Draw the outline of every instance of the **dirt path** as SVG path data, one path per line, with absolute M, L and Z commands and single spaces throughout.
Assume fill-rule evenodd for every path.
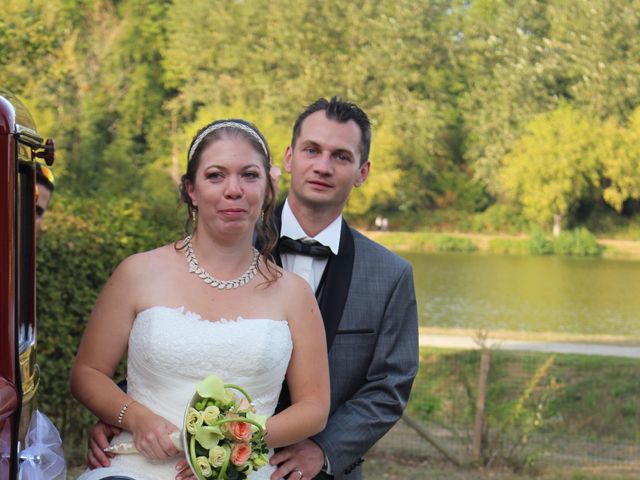
M 640 241 L 605 239 L 598 239 L 598 242 L 606 247 L 609 247 L 611 253 L 611 257 L 615 258 L 619 255 L 624 258 L 640 260 Z
M 530 339 L 526 339 L 526 335 L 520 334 L 520 339 L 507 338 L 504 333 L 494 337 L 488 336 L 484 341 L 486 346 L 493 349 L 516 351 L 531 351 L 538 352 L 610 356 L 632 358 L 640 358 L 640 342 L 635 342 L 631 339 L 618 339 L 611 337 L 609 342 L 598 343 L 598 337 L 592 341 L 552 341 L 536 339 L 534 335 Z M 469 333 L 455 334 L 438 333 L 430 332 L 426 329 L 420 329 L 419 343 L 421 347 L 449 348 L 458 349 L 479 349 L 480 345 L 476 334 Z

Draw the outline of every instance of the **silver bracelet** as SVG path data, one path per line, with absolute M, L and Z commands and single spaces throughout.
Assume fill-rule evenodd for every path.
M 135 402 L 135 400 L 131 400 L 131 401 L 123 405 L 119 412 L 117 419 L 117 424 L 122 426 L 122 422 L 125 414 L 130 405 Z

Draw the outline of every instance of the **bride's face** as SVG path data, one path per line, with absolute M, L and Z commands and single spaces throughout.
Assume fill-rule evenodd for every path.
M 187 191 L 194 206 L 198 207 L 198 229 L 202 226 L 216 233 L 239 233 L 253 229 L 263 207 L 267 183 L 266 173 L 262 157 L 249 142 L 241 137 L 219 139 L 210 144 L 203 150 L 195 176 L 195 181 L 187 183 Z

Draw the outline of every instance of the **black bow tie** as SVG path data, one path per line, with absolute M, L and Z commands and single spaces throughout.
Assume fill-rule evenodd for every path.
M 305 241 L 301 240 L 295 240 L 288 237 L 284 236 L 279 239 L 278 244 L 280 253 L 287 253 L 310 256 L 317 258 L 328 258 L 332 253 L 330 248 L 314 240 Z

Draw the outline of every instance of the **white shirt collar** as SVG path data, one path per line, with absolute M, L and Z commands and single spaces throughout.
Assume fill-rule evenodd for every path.
M 339 250 L 340 237 L 342 226 L 342 218 L 340 215 L 323 230 L 313 237 L 309 237 L 304 231 L 293 213 L 290 207 L 287 199 L 284 204 L 281 217 L 281 223 L 280 236 L 286 236 L 295 240 L 307 238 L 311 238 L 330 248 L 333 254 L 337 255 Z

